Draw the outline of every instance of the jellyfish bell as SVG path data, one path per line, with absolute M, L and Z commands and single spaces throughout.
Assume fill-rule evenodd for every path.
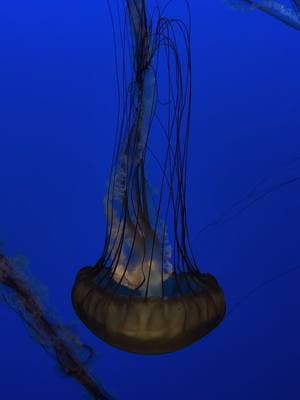
M 105 287 L 96 283 L 100 274 L 107 274 L 103 267 L 98 265 L 93 268 L 86 268 L 79 272 L 72 294 L 74 307 L 79 317 L 95 335 L 109 344 L 125 351 L 142 354 L 159 354 L 173 352 L 191 344 L 207 334 L 222 321 L 225 311 L 225 304 L 222 291 L 215 278 L 209 274 L 196 274 L 188 273 L 168 278 L 169 283 L 175 290 L 165 297 L 158 296 L 148 297 L 136 295 L 125 287 L 119 286 L 119 290 L 115 291 L 115 282 L 109 277 L 109 285 Z M 176 291 L 176 285 L 182 285 L 182 292 Z
M 129 46 L 133 60 L 132 69 L 133 73 L 123 100 L 124 108 L 118 132 L 107 193 L 105 199 L 105 211 L 107 220 L 106 237 L 102 256 L 95 266 L 83 268 L 77 275 L 72 292 L 72 302 L 78 316 L 97 337 L 114 346 L 125 351 L 143 354 L 159 354 L 176 351 L 192 343 L 207 334 L 223 320 L 226 307 L 222 289 L 212 275 L 200 272 L 190 246 L 187 224 L 186 196 L 187 162 L 191 93 L 190 28 L 180 20 L 164 18 L 158 7 L 149 20 L 144 0 L 126 0 L 126 17 L 130 24 L 131 40 Z M 148 177 L 152 174 L 158 183 L 158 189 L 155 195 Z M 161 70 L 165 73 L 162 79 Z M 129 75 L 123 72 L 122 77 Z

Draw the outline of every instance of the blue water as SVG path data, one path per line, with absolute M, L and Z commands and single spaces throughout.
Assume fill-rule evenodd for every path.
M 257 400 L 300 399 L 299 370 L 300 355 L 299 340 L 300 334 L 299 299 L 300 269 L 278 276 L 300 263 L 300 184 L 296 181 L 274 191 L 228 221 L 199 234 L 201 228 L 215 219 L 250 190 L 262 177 L 271 176 L 259 189 L 263 194 L 272 185 L 300 176 L 300 121 L 299 117 L 300 91 L 300 37 L 298 32 L 259 12 L 244 12 L 231 9 L 220 0 L 190 0 L 192 16 L 193 88 L 193 108 L 189 162 L 188 212 L 193 246 L 201 268 L 214 274 L 224 289 L 229 308 L 264 281 L 273 280 L 243 301 L 213 333 L 191 347 L 170 355 L 149 358 L 121 352 L 97 340 L 78 320 L 71 306 L 70 292 L 76 273 L 80 267 L 94 263 L 100 255 L 104 237 L 104 219 L 102 202 L 110 165 L 115 128 L 116 102 L 111 23 L 105 1 L 11 0 L 1 4 L 0 11 L 0 199 L 0 236 L 8 255 L 23 254 L 28 258 L 31 274 L 45 286 L 51 305 L 66 323 L 72 325 L 84 342 L 93 346 L 97 353 L 93 368 L 106 389 L 118 399 Z M 4 305 L 0 304 L 1 325 L 0 336 L 0 399 L 85 399 L 84 391 L 57 370 L 54 363 L 30 337 L 19 318 Z M 185 9 L 183 2 L 174 0 L 172 9 L 180 15 Z

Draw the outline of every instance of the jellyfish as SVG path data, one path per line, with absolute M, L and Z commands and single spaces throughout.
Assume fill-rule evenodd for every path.
M 187 168 L 190 118 L 191 112 L 191 76 L 190 21 L 186 23 L 179 19 L 167 19 L 158 5 L 151 14 L 147 9 L 145 0 L 125 0 L 125 19 L 127 23 L 120 41 L 122 45 L 123 69 L 120 74 L 123 78 L 129 76 L 129 80 L 120 86 L 123 109 L 120 115 L 112 165 L 104 204 L 107 223 L 103 253 L 94 266 L 85 267 L 78 272 L 72 291 L 72 302 L 77 315 L 92 333 L 105 342 L 124 351 L 147 355 L 173 352 L 191 344 L 209 333 L 224 319 L 226 306 L 222 289 L 214 276 L 200 271 L 191 248 L 187 220 L 186 194 L 188 173 Z M 130 56 L 124 57 L 125 46 Z
M 291 27 L 297 30 L 300 30 L 300 0 L 287 0 L 289 1 L 277 0 L 233 0 L 232 4 L 236 6 L 241 7 L 253 9 L 257 9 L 269 15 Z

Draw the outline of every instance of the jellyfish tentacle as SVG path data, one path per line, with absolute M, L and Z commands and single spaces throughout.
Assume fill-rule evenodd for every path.
M 53 320 L 53 316 L 49 315 L 41 301 L 35 293 L 28 278 L 24 275 L 22 275 L 9 259 L 0 254 L 0 295 L 14 311 L 18 313 L 33 336 L 45 350 L 49 354 L 54 358 L 62 371 L 67 375 L 73 378 L 96 400 L 104 400 L 113 399 L 105 391 L 92 375 L 79 355 L 83 348 L 89 352 L 88 359 L 92 356 L 92 352 L 90 347 L 83 345 L 79 341 L 70 330 L 63 326 L 57 321 Z

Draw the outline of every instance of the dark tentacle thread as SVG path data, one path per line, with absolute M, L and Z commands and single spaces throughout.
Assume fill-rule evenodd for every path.
M 88 346 L 82 344 L 74 335 L 70 330 L 58 323 L 53 321 L 51 315 L 48 315 L 43 305 L 31 286 L 30 281 L 18 269 L 12 261 L 0 254 L 0 296 L 22 319 L 31 333 L 48 354 L 50 354 L 56 361 L 61 370 L 68 376 L 72 378 L 80 385 L 96 400 L 108 400 L 112 398 L 103 388 L 91 374 L 86 365 L 86 364 L 93 356 L 93 350 Z M 86 352 L 89 354 L 83 362 L 80 358 L 80 352 Z

